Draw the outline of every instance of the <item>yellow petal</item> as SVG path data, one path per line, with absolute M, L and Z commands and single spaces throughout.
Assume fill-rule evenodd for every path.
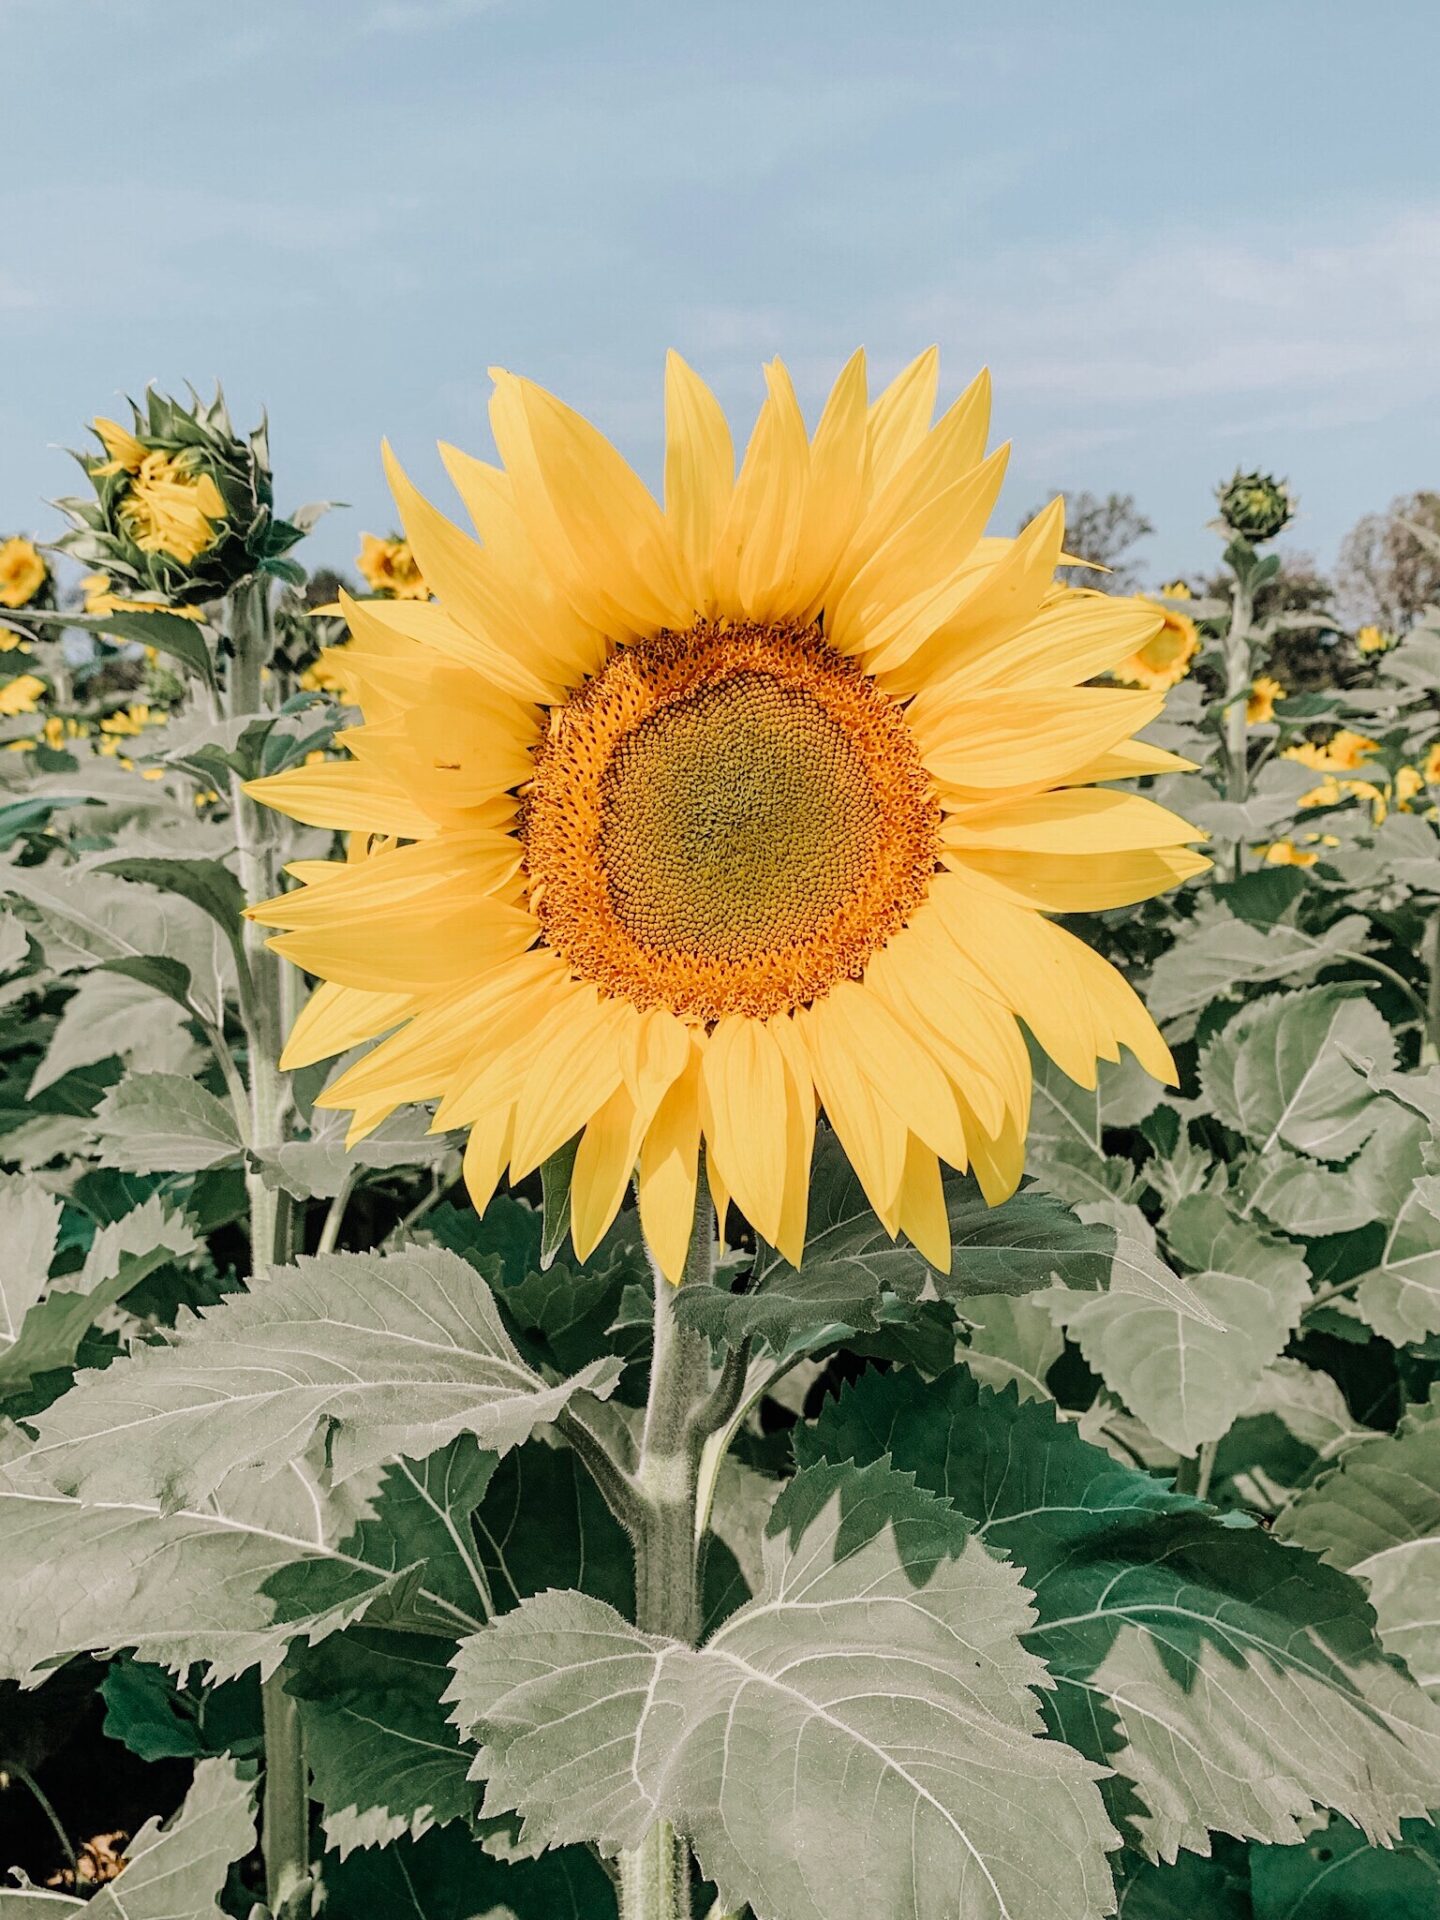
M 587 1122 L 576 1153 L 571 1182 L 571 1234 L 577 1258 L 583 1262 L 600 1242 L 618 1212 L 635 1165 L 644 1128 L 629 1089 L 622 1082 Z
M 920 355 L 894 379 L 871 406 L 868 423 L 872 485 L 878 493 L 930 430 L 938 389 L 939 348 L 933 346 Z
M 639 1186 L 639 1206 L 645 1241 L 666 1279 L 675 1285 L 682 1278 L 695 1215 L 698 1156 L 700 1140 L 700 1057 L 693 1049 L 686 1066 L 660 1102 L 642 1145 Z
M 245 783 L 244 791 L 253 798 L 304 824 L 419 839 L 433 835 L 442 823 L 434 813 L 419 806 L 411 795 L 397 789 L 388 778 L 353 761 L 326 761 L 294 768 L 285 772 Z
M 669 528 L 653 496 L 608 440 L 578 414 L 532 382 L 492 368 L 495 387 L 491 408 L 492 431 L 514 490 L 515 503 L 531 541 L 566 597 L 585 621 L 616 640 L 688 623 L 696 612 Z
M 943 827 L 943 842 L 954 849 L 1089 854 L 1117 853 L 1172 846 L 1205 837 L 1177 815 L 1140 795 L 1103 790 L 1064 790 L 1005 801 L 992 808 L 978 808 L 954 815 Z
M 345 1051 L 397 1024 L 414 1004 L 413 996 L 401 992 L 371 993 L 323 982 L 317 985 L 292 1026 L 278 1065 L 284 1071 L 293 1071 Z
M 521 1179 L 567 1142 L 608 1099 L 620 1080 L 621 1028 L 637 1018 L 635 1009 L 625 1002 L 602 1001 L 593 988 L 585 988 L 548 1016 L 538 1033 L 536 1049 L 517 1103 L 514 1146 L 511 1162 L 512 1179 Z
M 822 1001 L 796 1015 L 793 1022 L 812 1066 L 813 1076 L 824 1110 L 875 1211 L 892 1232 L 897 1197 L 904 1170 L 907 1128 L 879 1099 L 848 1045 L 846 1036 L 819 1012 L 829 1003 Z
M 988 852 L 965 850 L 946 854 L 946 860 L 1002 898 L 1046 912 L 1064 914 L 1100 911 L 1137 902 L 1168 890 L 1209 869 L 1210 859 L 1183 847 L 1094 854 L 1054 854 L 1047 852 Z
M 866 364 L 863 350 L 856 351 L 835 382 L 811 443 L 808 482 L 795 564 L 794 613 L 799 618 L 813 617 L 859 516 L 867 474 L 867 415 Z
M 946 700 L 922 693 L 907 709 L 907 720 L 925 765 L 938 782 L 960 792 L 980 796 L 998 789 L 1050 785 L 1080 770 L 1125 737 L 1152 721 L 1163 708 L 1163 695 L 1084 687 L 1051 690 L 998 691 Z
M 898 1199 L 898 1224 L 926 1260 L 941 1273 L 951 1271 L 952 1255 L 948 1215 L 939 1163 L 934 1153 L 912 1134 L 908 1140 L 905 1169 Z
M 931 1054 L 877 996 L 858 983 L 842 980 L 811 1009 L 812 1028 L 819 1027 L 834 1054 L 843 1050 L 880 1101 L 931 1148 L 951 1164 L 963 1169 L 967 1160 L 964 1129 L 951 1085 Z
M 715 555 L 715 589 L 720 605 L 740 609 L 750 620 L 781 618 L 796 611 L 795 571 L 809 474 L 810 452 L 804 421 L 787 372 L 778 360 L 766 366 L 767 397 L 759 413 L 717 544 Z
M 734 450 L 729 427 L 720 404 L 705 383 L 673 349 L 666 361 L 665 511 L 677 548 L 686 563 L 698 607 L 708 608 L 713 598 L 713 558 L 717 539 L 729 506 L 735 479 Z
M 912 515 L 984 461 L 991 398 L 989 374 L 983 371 L 934 428 L 919 441 L 881 487 L 874 491 L 863 517 L 854 532 L 837 572 L 842 585 L 870 559 Z
M 1003 446 L 976 468 L 953 483 L 912 515 L 841 592 L 828 627 L 828 638 L 842 653 L 863 655 L 868 671 L 881 673 L 899 666 L 949 620 L 968 588 L 967 561 L 993 509 L 1003 481 L 1009 449 Z
M 762 1022 L 741 1016 L 730 1016 L 718 1022 L 703 1048 L 702 1084 L 705 1102 L 705 1128 L 710 1154 L 724 1186 L 757 1231 L 773 1244 L 778 1235 L 785 1193 L 788 1108 L 785 1062 L 778 1043 Z

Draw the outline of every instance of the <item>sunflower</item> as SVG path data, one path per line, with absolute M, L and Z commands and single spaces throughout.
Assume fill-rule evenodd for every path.
M 410 543 L 395 534 L 385 538 L 362 532 L 360 551 L 356 558 L 356 566 L 376 594 L 403 599 L 427 600 L 430 591 L 416 562 Z
M 1253 680 L 1246 704 L 1246 723 L 1253 725 L 1266 724 L 1273 720 L 1276 702 L 1285 698 L 1286 691 L 1282 684 L 1270 676 L 1262 675 Z
M 661 1270 L 676 1280 L 685 1264 L 701 1155 L 722 1216 L 730 1200 L 793 1261 L 803 1249 L 811 1146 L 822 1108 L 881 1220 L 946 1269 L 951 1258 L 939 1162 L 971 1169 L 992 1203 L 1012 1192 L 1023 1168 L 1031 1073 L 1019 1022 L 1082 1084 L 1124 1044 L 1158 1077 L 1173 1076 L 1167 1048 L 1120 974 L 1047 916 L 1124 905 L 1164 890 L 1205 867 L 1193 828 L 1152 801 L 1102 784 L 1187 764 L 1130 736 L 1160 713 L 1162 695 L 1087 684 L 1141 649 L 1162 623 L 1154 607 L 1053 583 L 1064 527 L 1058 500 L 1013 540 L 984 538 L 1006 455 L 983 456 L 990 396 L 982 375 L 932 428 L 938 361 L 930 352 L 869 404 L 861 354 L 842 371 L 812 438 L 779 362 L 737 477 L 726 419 L 709 390 L 676 355 L 668 363 L 664 508 L 598 431 L 535 384 L 497 371 L 491 417 L 502 468 L 443 450 L 483 545 L 445 518 L 388 462 L 405 534 L 436 601 L 349 601 L 347 654 L 365 722 L 342 737 L 353 757 L 260 779 L 248 791 L 301 821 L 347 831 L 349 859 L 292 867 L 299 888 L 253 909 L 280 953 L 322 980 L 292 1032 L 283 1063 L 294 1068 L 387 1034 L 322 1096 L 364 1135 L 402 1102 L 438 1099 L 434 1128 L 470 1128 L 464 1172 L 477 1208 L 574 1138 L 572 1236 L 583 1259 L 607 1229 L 637 1168 L 641 1222 Z
M 33 543 L 21 535 L 0 541 L 0 606 L 10 610 L 17 610 L 31 603 L 49 580 L 49 570 L 43 557 Z
M 1200 644 L 1195 621 L 1185 614 L 1154 601 L 1141 601 L 1152 612 L 1152 632 L 1142 645 L 1111 669 L 1112 678 L 1123 684 L 1163 693 L 1186 676 Z M 1189 597 L 1187 588 L 1182 597 Z

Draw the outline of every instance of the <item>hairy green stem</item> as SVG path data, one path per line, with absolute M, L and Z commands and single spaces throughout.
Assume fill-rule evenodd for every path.
M 309 1831 L 310 1819 L 308 1775 L 296 1700 L 283 1689 L 283 1665 L 262 1682 L 262 1718 L 266 1763 L 261 1844 L 266 1886 L 266 1903 L 276 1920 L 305 1920 L 311 1909 L 311 1880 L 309 1860 Z
M 277 1920 L 307 1920 L 312 1904 L 308 1770 L 297 1704 L 285 1691 L 283 1664 L 262 1685 L 265 1768 L 262 1810 L 262 1847 L 268 1907 Z M 246 1112 L 240 1124 L 250 1153 L 258 1159 L 275 1155 L 286 1136 L 287 1089 L 278 1065 L 285 1020 L 281 962 L 265 945 L 263 929 L 246 921 L 238 961 L 241 978 L 240 1009 L 246 1037 Z M 233 598 L 230 633 L 233 649 L 225 700 L 230 718 L 254 714 L 262 705 L 263 674 L 273 642 L 268 582 L 258 577 L 238 589 Z M 238 775 L 231 778 L 231 806 L 241 886 L 248 902 L 268 898 L 279 889 L 279 863 L 275 817 L 244 794 Z M 292 1258 L 295 1225 L 290 1197 L 252 1163 L 247 1170 L 252 1276 L 263 1277 Z
M 1428 980 L 1425 1006 L 1426 1014 L 1421 1056 L 1421 1065 L 1428 1065 L 1440 1060 L 1440 912 L 1436 912 L 1430 924 L 1427 943 Z
M 1231 616 L 1224 643 L 1226 681 L 1224 714 L 1225 776 L 1225 797 L 1228 802 L 1243 803 L 1247 797 L 1249 784 L 1247 704 L 1252 680 L 1252 635 L 1253 601 L 1249 581 L 1237 568 L 1232 597 Z M 1237 879 L 1243 870 L 1244 842 L 1237 839 L 1234 854 L 1234 871 Z
M 657 1269 L 654 1274 L 654 1344 L 644 1425 L 633 1481 L 636 1503 L 633 1531 L 636 1568 L 636 1620 L 641 1629 L 692 1645 L 699 1634 L 701 1545 L 697 1528 L 699 1470 L 708 1414 L 716 1408 L 706 1340 L 677 1321 L 674 1289 Z M 689 1850 L 670 1822 L 659 1821 L 649 1831 L 639 1846 L 619 1856 L 621 1920 L 691 1920 Z M 702 1176 L 682 1286 L 714 1285 L 716 1222 Z

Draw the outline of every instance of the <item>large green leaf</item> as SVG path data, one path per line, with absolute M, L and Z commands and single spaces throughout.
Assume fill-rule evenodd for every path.
M 1183 1200 L 1169 1214 L 1167 1229 L 1173 1251 L 1195 1270 L 1187 1285 L 1186 1311 L 1161 1293 L 1135 1294 L 1113 1284 L 1100 1295 L 1047 1295 L 1054 1317 L 1076 1341 L 1088 1363 L 1157 1437 L 1183 1454 L 1222 1435 L 1247 1404 L 1267 1366 L 1281 1353 L 1310 1293 L 1308 1270 L 1298 1248 L 1233 1218 L 1218 1195 L 1198 1194 Z
M 235 968 L 230 942 L 208 916 L 178 895 L 159 895 L 83 864 L 65 865 L 54 859 L 28 867 L 13 859 L 0 863 L 0 891 L 25 901 L 40 923 L 48 964 L 62 973 L 109 963 L 163 992 L 173 993 L 183 967 L 186 999 L 215 1026 L 221 1023 L 227 990 L 234 990 Z
M 1377 1617 L 1382 1641 L 1391 1652 L 1404 1659 L 1419 1683 L 1440 1690 L 1440 1402 L 1439 1388 L 1430 1402 L 1412 1410 L 1394 1435 L 1379 1437 L 1349 1448 L 1338 1468 L 1301 1492 L 1277 1521 L 1277 1534 L 1321 1554 L 1330 1564 L 1344 1568 L 1366 1582 Z
M 1433 1920 L 1440 1907 L 1440 1828 L 1429 1822 L 1407 1822 L 1399 1846 L 1380 1848 L 1369 1845 L 1364 1835 L 1344 1822 L 1334 1821 L 1292 1849 L 1251 1848 L 1250 1876 L 1253 1920 Z M 1207 1910 L 1190 1909 L 1189 1920 L 1211 1920 Z
M 929 1287 L 963 1310 L 967 1300 L 993 1294 L 1022 1294 L 1059 1280 L 1081 1289 L 1111 1284 L 1169 1291 L 1182 1312 L 1186 1291 L 1154 1261 L 1117 1247 L 1114 1231 L 1103 1225 L 1086 1225 L 1055 1198 L 1031 1186 L 1001 1205 L 989 1207 L 972 1179 L 948 1173 L 945 1188 L 953 1251 L 950 1273 L 938 1274 L 908 1242 L 895 1242 L 876 1217 L 837 1140 L 826 1133 L 817 1142 L 811 1188 L 809 1230 L 801 1266 L 793 1267 L 777 1252 L 761 1244 L 748 1290 L 735 1295 L 722 1288 L 682 1287 L 676 1309 L 683 1322 L 731 1343 L 749 1335 L 776 1351 L 810 1343 L 827 1332 L 872 1331 L 880 1326 L 885 1295 L 913 1302 Z
M 0 1890 L 0 1920 L 44 1920 L 52 1914 L 82 1911 L 98 1920 L 225 1920 L 220 1900 L 232 1863 L 250 1852 L 255 1842 L 254 1787 L 241 1780 L 233 1762 L 218 1758 L 199 1761 L 183 1805 L 168 1826 L 153 1818 L 127 1843 L 123 1871 L 87 1900 L 36 1891 Z
M 1353 1058 L 1383 1070 L 1395 1065 L 1395 1037 L 1376 1007 L 1355 986 L 1339 985 L 1268 997 L 1242 1010 L 1202 1054 L 1201 1082 L 1216 1115 L 1263 1154 L 1283 1145 L 1322 1160 L 1340 1162 L 1353 1156 L 1386 1114 Z
M 353 1852 L 344 1861 L 327 1854 L 321 1864 L 327 1920 L 458 1920 L 615 1920 L 616 1902 L 607 1874 L 588 1849 L 576 1846 L 552 1851 L 537 1860 L 511 1860 L 494 1857 L 457 1824 L 428 1832 L 420 1840 L 401 1839 L 385 1847 Z
M 1043 1668 L 1018 1645 L 1031 1613 L 1016 1576 L 977 1545 L 948 1506 L 882 1465 L 811 1469 L 792 1482 L 775 1506 L 766 1540 L 766 1587 L 695 1651 L 632 1627 L 612 1609 L 582 1594 L 550 1592 L 531 1600 L 461 1646 L 453 1692 L 460 1724 L 486 1741 L 476 1770 L 488 1779 L 484 1813 L 521 1812 L 526 1849 L 594 1837 L 606 1852 L 635 1845 L 658 1818 L 685 1830 L 728 1909 L 749 1903 L 759 1920 L 820 1920 L 855 1909 L 934 1920 L 962 1912 L 979 1920 L 1083 1920 L 1110 1912 L 1109 1831 L 1091 1767 L 1061 1745 L 1041 1740 L 1033 1687 L 1044 1683 Z
M 298 1697 L 315 1799 L 320 1802 L 327 1844 L 344 1857 L 356 1847 L 380 1846 L 469 1815 L 475 1794 L 468 1777 L 473 1754 L 461 1745 L 441 1700 L 450 1678 L 451 1644 L 426 1636 L 359 1627 L 299 1652 L 292 1660 L 285 1690 Z
M 92 1065 L 111 1056 L 142 1061 L 146 1068 L 172 1072 L 183 1071 L 194 1051 L 181 1010 L 141 981 L 98 968 L 82 978 L 62 1012 L 28 1090 L 31 1098 L 75 1069 Z
M 60 1201 L 37 1183 L 15 1175 L 0 1176 L 0 1246 L 4 1249 L 0 1264 L 0 1379 L 6 1357 L 20 1340 L 26 1316 L 44 1295 L 57 1241 L 62 1210 Z
M 501 1453 L 556 1417 L 579 1390 L 608 1394 L 619 1375 L 618 1361 L 598 1361 L 561 1383 L 549 1384 L 523 1362 L 502 1325 L 489 1289 L 472 1266 L 441 1248 L 413 1248 L 394 1255 L 348 1254 L 302 1259 L 179 1326 L 163 1347 L 146 1348 L 100 1372 L 82 1373 L 71 1392 L 35 1420 L 37 1437 L 24 1469 L 60 1491 L 95 1500 L 160 1499 L 166 1506 L 199 1505 L 238 1467 L 279 1473 L 322 1430 L 338 1478 L 398 1455 L 422 1459 L 464 1431 Z
M 400 1473 L 360 1476 L 336 1491 L 313 1460 L 298 1459 L 268 1480 L 244 1471 L 231 1476 L 200 1508 L 163 1511 L 155 1501 L 113 1500 L 90 1504 L 17 1481 L 0 1465 L 0 1530 L 5 1540 L 4 1605 L 0 1610 L 0 1675 L 33 1683 L 68 1654 L 135 1648 L 145 1659 L 177 1669 L 205 1661 L 216 1678 L 277 1666 L 292 1639 L 318 1639 L 368 1614 L 453 1638 L 487 1617 L 473 1585 L 467 1594 L 447 1552 L 422 1562 L 415 1549 L 428 1544 L 374 1516 L 373 1501 Z
M 1372 1218 L 1384 1225 L 1384 1239 L 1375 1264 L 1361 1279 L 1355 1293 L 1356 1305 L 1370 1327 L 1398 1345 L 1440 1332 L 1440 1225 L 1429 1199 L 1427 1150 L 1432 1140 L 1432 1126 L 1417 1115 L 1398 1110 L 1388 1100 L 1381 1105 L 1383 1124 L 1373 1140 L 1348 1171 L 1358 1195 L 1369 1205 Z
M 1249 1877 L 1242 1857 L 1239 1871 L 1223 1860 L 1183 1852 L 1174 1864 L 1151 1862 L 1128 1851 L 1116 1867 L 1116 1920 L 1253 1920 L 1249 1895 Z
M 1362 915 L 1344 915 L 1319 934 L 1308 933 L 1284 921 L 1258 926 L 1216 907 L 1185 926 L 1155 964 L 1144 996 L 1154 1016 L 1185 1039 L 1193 1029 L 1196 1017 L 1214 1001 L 1241 997 L 1246 987 L 1306 979 L 1343 952 L 1362 949 L 1369 928 Z
M 107 1094 L 93 1116 L 104 1164 L 126 1171 L 141 1172 L 158 1171 L 195 1172 L 233 1162 L 241 1155 L 242 1143 L 232 1108 L 194 1080 L 177 1074 L 156 1072 L 129 1075 Z
M 139 1206 L 97 1231 L 79 1270 L 57 1277 L 29 1307 L 10 1340 L 0 1337 L 0 1394 L 23 1389 L 36 1374 L 73 1365 L 83 1337 L 104 1313 L 161 1266 L 189 1258 L 200 1246 L 190 1223 L 172 1211 L 156 1193 Z
M 219 928 L 235 952 L 240 955 L 245 895 L 237 878 L 218 858 L 162 858 L 131 855 L 104 862 L 96 871 L 115 874 L 123 880 L 183 898 L 208 916 Z
M 1378 1840 L 1440 1801 L 1440 1712 L 1375 1643 L 1372 1618 L 1359 1585 L 1237 1516 L 1223 1516 L 1089 1445 L 1046 1404 L 992 1395 L 958 1369 L 927 1387 L 898 1376 L 869 1375 L 827 1409 L 815 1430 L 796 1432 L 801 1459 L 890 1460 L 967 1515 L 986 1546 L 1015 1560 L 1039 1614 L 1025 1644 L 1043 1659 L 1058 1689 L 1046 1702 L 1053 1730 L 1093 1760 L 1113 1767 L 1139 1800 L 1116 1795 L 1116 1809 L 1153 1853 L 1171 1859 L 1181 1846 L 1204 1851 L 1210 1829 L 1286 1844 L 1303 1836 L 1316 1805 L 1337 1809 Z

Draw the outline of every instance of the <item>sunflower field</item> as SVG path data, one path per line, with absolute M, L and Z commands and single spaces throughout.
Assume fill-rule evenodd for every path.
M 1261 471 L 1222 484 L 1196 577 L 1125 595 L 1067 539 L 1063 500 L 1002 536 L 986 377 L 943 399 L 933 351 L 874 394 L 857 353 L 809 426 L 778 360 L 752 432 L 738 441 L 705 381 L 671 355 L 658 498 L 589 423 L 529 380 L 494 374 L 495 464 L 443 448 L 457 504 L 432 505 L 386 451 L 397 526 L 364 536 L 352 582 L 304 565 L 319 505 L 279 511 L 266 431 L 238 432 L 224 404 L 148 393 L 125 420 L 94 420 L 55 537 L 0 532 L 0 1920 L 92 1908 L 107 1920 L 747 1920 L 1434 1920 L 1440 1900 L 1440 611 L 1354 633 L 1280 591 L 1289 488 Z

